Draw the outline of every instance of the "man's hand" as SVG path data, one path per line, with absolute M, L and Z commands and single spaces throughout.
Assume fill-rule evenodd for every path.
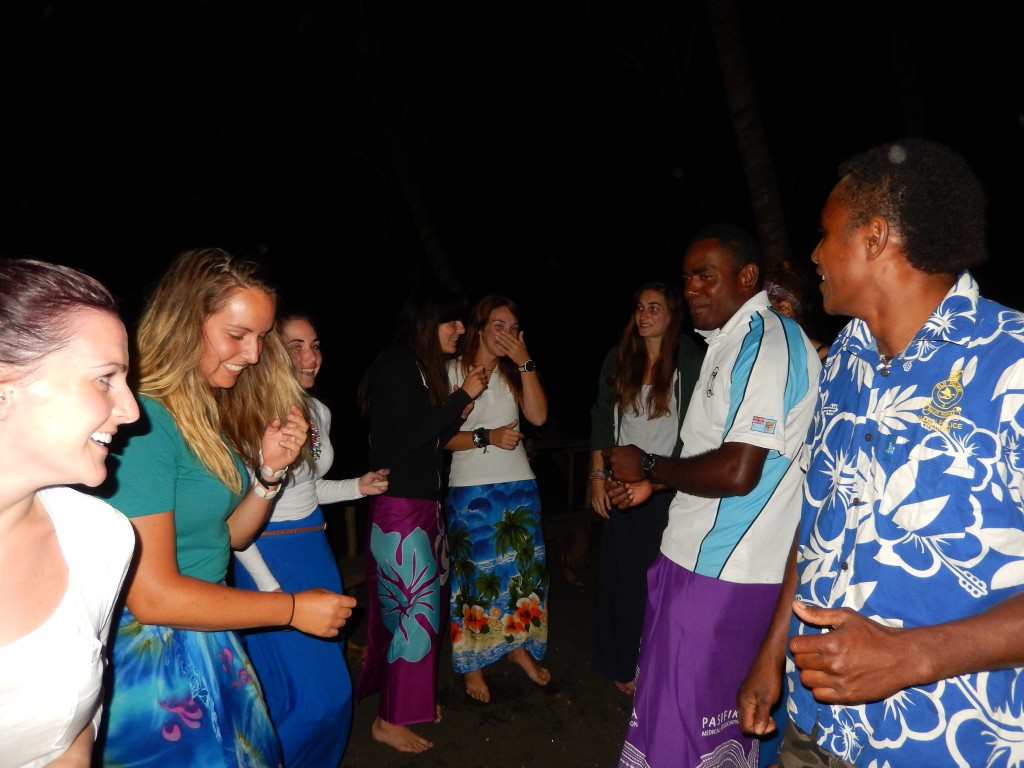
M 789 649 L 800 672 L 800 680 L 822 703 L 858 704 L 884 699 L 908 687 L 930 681 L 918 672 L 918 663 L 922 660 L 907 636 L 912 630 L 897 629 L 877 623 L 848 608 L 825 609 L 793 601 L 793 611 L 800 620 L 808 624 L 831 628 L 827 633 L 812 635 L 795 635 L 789 639 Z
M 641 463 L 646 453 L 634 444 L 625 446 L 617 446 L 604 449 L 601 453 L 606 465 L 610 470 L 610 476 L 616 481 L 623 483 L 637 483 L 646 479 L 641 468 Z
M 762 649 L 740 687 L 737 700 L 741 731 L 748 735 L 763 737 L 776 729 L 776 724 L 771 714 L 771 709 L 781 696 L 784 660 L 776 658 Z
M 631 488 L 626 484 L 620 482 L 609 477 L 605 479 L 604 484 L 605 491 L 611 504 L 621 510 L 629 507 L 633 505 L 632 492 Z
M 635 483 L 624 483 L 606 477 L 605 484 L 605 491 L 611 504 L 621 510 L 641 504 L 649 499 L 653 492 L 651 484 L 646 480 Z

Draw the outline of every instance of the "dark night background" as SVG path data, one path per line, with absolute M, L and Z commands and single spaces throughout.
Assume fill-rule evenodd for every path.
M 528 344 L 545 377 L 552 403 L 550 435 L 585 438 L 600 360 L 630 314 L 633 288 L 649 279 L 674 279 L 689 235 L 709 220 L 733 220 L 763 235 L 763 209 L 752 206 L 750 153 L 775 204 L 769 253 L 805 269 L 817 236 L 817 217 L 841 159 L 870 146 L 913 133 L 943 141 L 963 153 L 981 175 L 990 197 L 990 264 L 977 272 L 985 294 L 1014 306 L 1024 306 L 1012 276 L 1019 246 L 1012 228 L 1024 209 L 1024 26 L 1019 1 L 615 0 L 548 2 L 460 2 L 168 0 L 4 2 L 0 19 L 0 251 L 68 263 L 94 273 L 120 296 L 129 323 L 169 258 L 188 246 L 215 245 L 265 258 L 279 276 L 286 299 L 318 317 L 326 358 L 319 388 L 334 410 L 340 463 L 365 470 L 353 396 L 356 378 L 390 337 L 393 318 L 410 287 L 435 278 L 461 287 L 471 299 L 496 290 L 522 303 Z M 830 338 L 838 321 L 818 316 L 815 331 Z

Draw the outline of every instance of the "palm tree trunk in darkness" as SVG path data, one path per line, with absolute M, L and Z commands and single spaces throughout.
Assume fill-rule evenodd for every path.
M 704 0 L 717 51 L 728 105 L 736 139 L 747 181 L 758 234 L 768 263 L 781 263 L 788 266 L 791 258 L 791 250 L 772 160 L 767 145 L 746 57 L 735 0 Z
M 403 92 L 401 88 L 389 87 L 388 78 L 405 77 L 404 67 L 416 67 L 415 58 L 407 53 L 416 47 L 404 42 L 410 25 L 415 25 L 415 14 L 405 14 L 397 23 L 391 14 L 396 12 L 389 6 L 360 3 L 355 17 L 359 23 L 359 50 L 364 66 L 363 73 L 369 94 L 372 113 L 393 183 L 387 195 L 394 207 L 394 219 L 400 224 L 408 213 L 420 248 L 426 256 L 432 272 L 440 285 L 463 294 L 464 289 L 447 255 L 435 228 L 427 205 L 422 194 L 414 165 L 410 159 L 407 140 L 396 114 L 395 94 Z M 421 281 L 413 253 L 405 253 L 405 270 L 413 285 Z

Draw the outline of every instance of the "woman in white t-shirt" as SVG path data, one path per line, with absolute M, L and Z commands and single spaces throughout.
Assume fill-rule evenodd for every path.
M 119 426 L 139 419 L 139 409 L 127 382 L 128 338 L 111 293 L 96 280 L 70 268 L 29 259 L 0 259 L 0 455 L 4 456 L 0 500 L 0 699 L 0 762 L 5 766 L 88 766 L 102 711 L 102 684 L 111 619 L 136 545 L 130 522 L 108 504 L 64 485 L 98 486 L 106 479 L 108 446 Z
M 493 294 L 484 297 L 475 305 L 466 324 L 465 345 L 461 355 L 448 363 L 451 386 L 459 387 L 469 372 L 482 365 L 489 378 L 487 387 L 476 399 L 460 431 L 445 444 L 453 452 L 447 497 L 448 535 L 452 576 L 451 603 L 451 632 L 454 671 L 465 674 L 466 691 L 474 700 L 489 702 L 490 694 L 482 669 L 506 656 L 521 667 L 535 684 L 547 686 L 551 672 L 537 663 L 546 654 L 548 626 L 548 582 L 538 486 L 522 442 L 520 415 L 534 426 L 542 426 L 547 420 L 547 400 L 520 328 L 520 308 L 508 298 Z

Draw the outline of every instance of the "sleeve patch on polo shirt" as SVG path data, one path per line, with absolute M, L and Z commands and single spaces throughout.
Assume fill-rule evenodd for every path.
M 758 416 L 753 416 L 751 428 L 754 431 L 769 434 L 774 434 L 776 429 L 777 420 Z

